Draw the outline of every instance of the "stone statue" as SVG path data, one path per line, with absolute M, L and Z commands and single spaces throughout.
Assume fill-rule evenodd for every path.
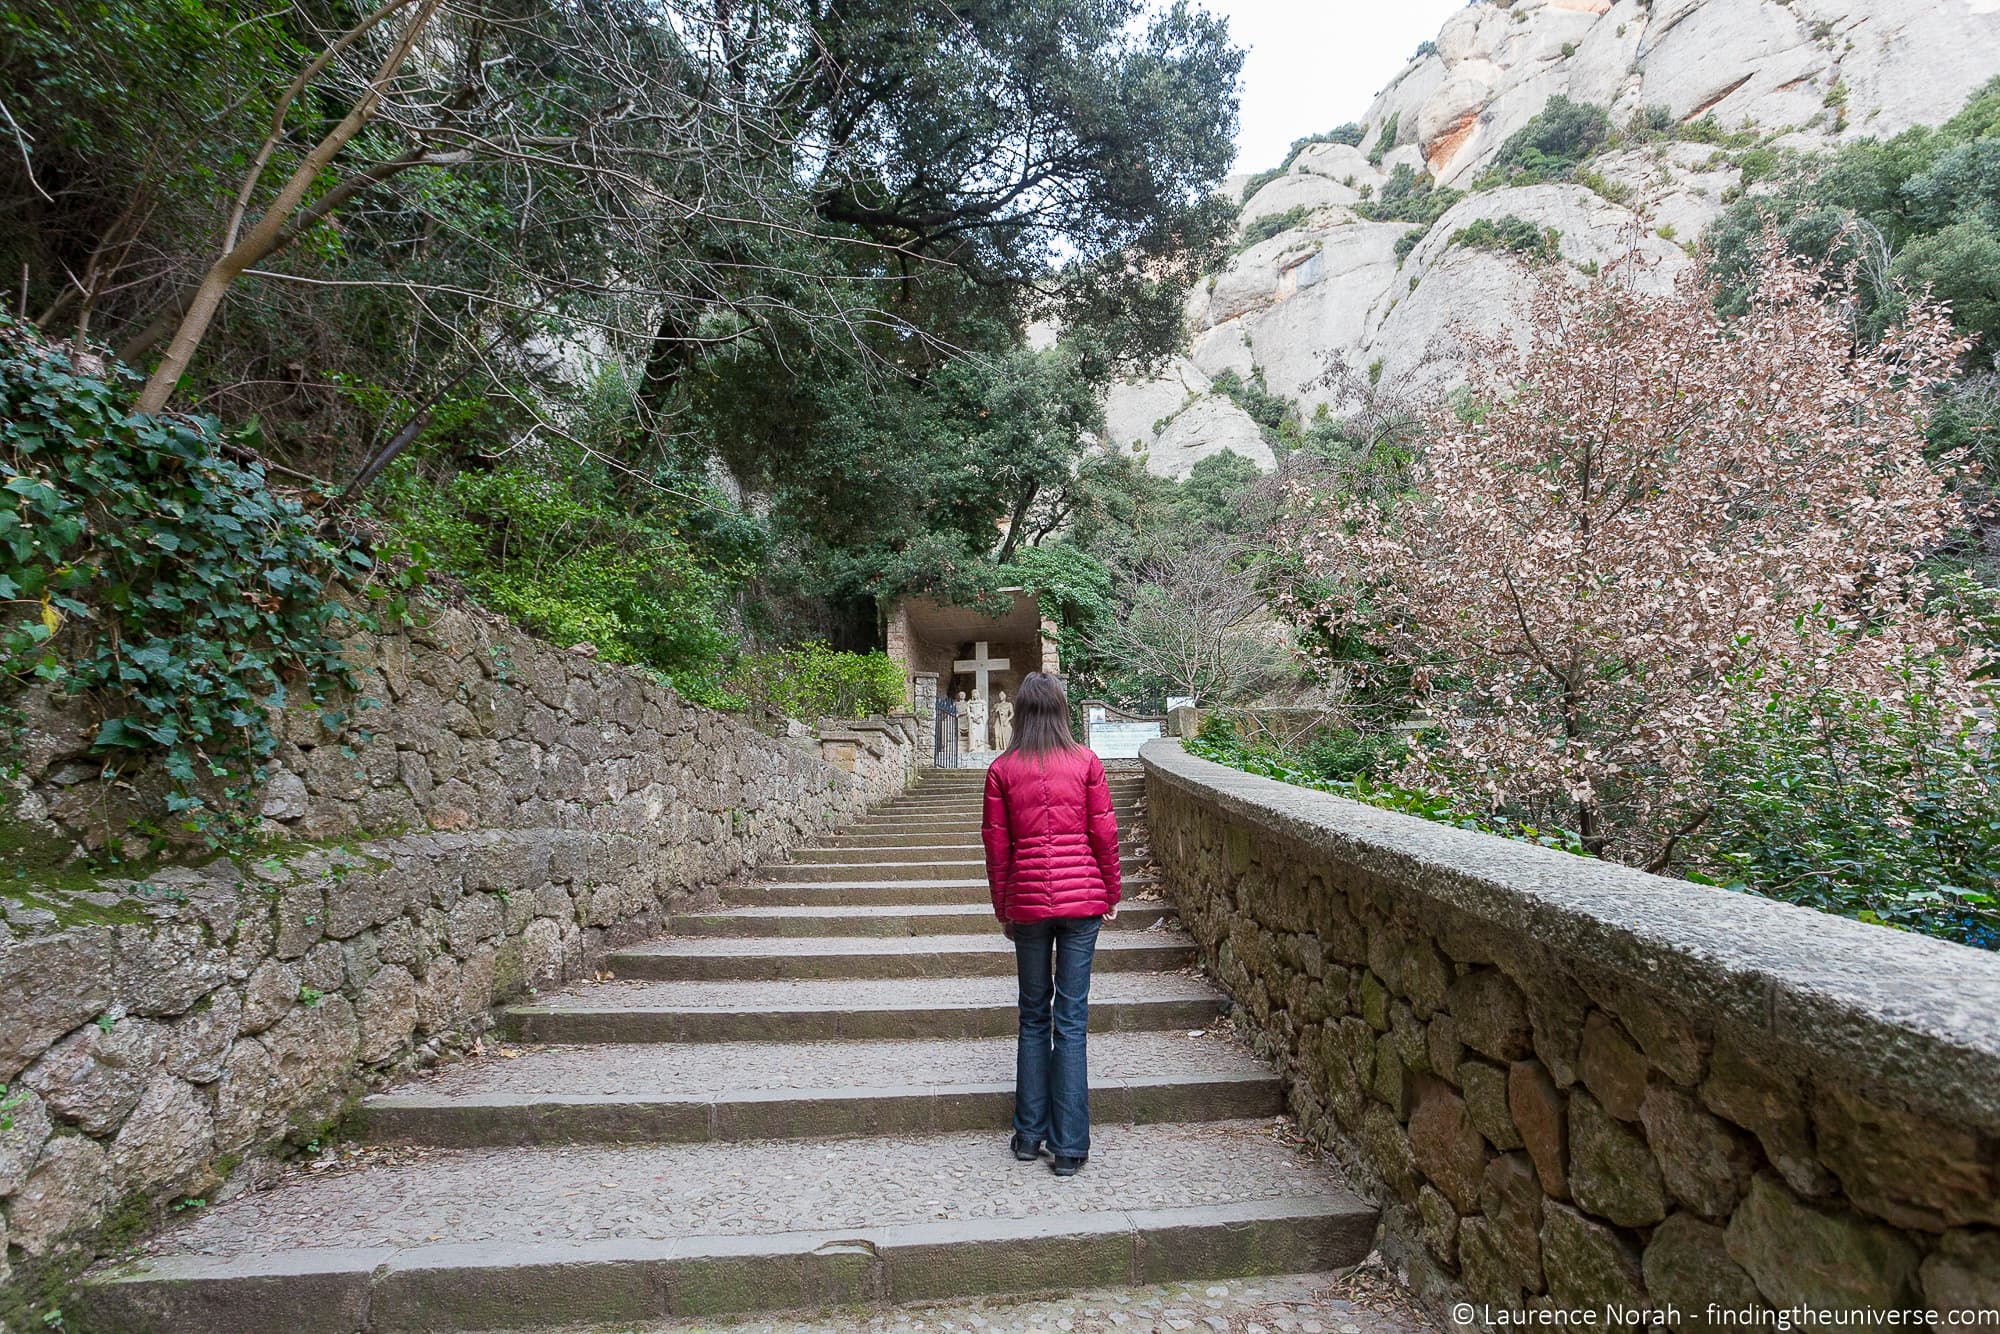
M 970 749 L 976 752 L 988 751 L 988 705 L 976 688 L 965 706 L 969 722 Z
M 993 748 L 997 751 L 1005 751 L 1011 743 L 1013 726 L 1014 706 L 1004 689 L 996 690 L 992 711 Z
M 966 692 L 961 691 L 957 693 L 955 709 L 958 719 L 958 728 L 961 750 L 972 750 L 970 739 L 970 719 Z
M 934 700 L 935 721 L 934 726 L 934 767 L 957 768 L 960 750 L 959 713 L 957 706 L 947 694 L 938 694 Z

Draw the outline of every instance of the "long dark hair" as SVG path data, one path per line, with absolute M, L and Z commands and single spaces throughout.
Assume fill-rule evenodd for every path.
M 1021 682 L 1015 701 L 1014 731 L 1005 755 L 1017 753 L 1039 761 L 1051 755 L 1081 749 L 1073 737 L 1066 693 L 1060 681 L 1046 673 L 1035 671 L 1027 674 Z

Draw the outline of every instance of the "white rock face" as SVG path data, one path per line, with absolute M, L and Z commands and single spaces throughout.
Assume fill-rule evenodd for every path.
M 1276 461 L 1257 424 L 1234 401 L 1212 390 L 1210 377 L 1190 361 L 1176 357 L 1157 378 L 1115 383 L 1107 396 L 1104 449 L 1144 456 L 1150 472 L 1183 479 L 1200 459 L 1229 449 L 1268 471 Z
M 1359 197 L 1358 191 L 1326 176 L 1292 171 L 1262 188 L 1243 205 L 1239 220 L 1245 225 L 1267 216 L 1284 214 L 1297 207 L 1316 209 L 1327 206 L 1346 206 L 1354 204 Z
M 1177 479 L 1184 479 L 1199 460 L 1226 451 L 1233 452 L 1267 471 L 1275 466 L 1275 458 L 1256 423 L 1232 401 L 1211 393 L 1174 416 L 1156 438 L 1147 458 L 1148 470 Z
M 1210 378 L 1188 360 L 1175 358 L 1157 379 L 1115 382 L 1107 395 L 1105 443 L 1108 447 L 1138 452 L 1151 448 L 1164 422 L 1210 390 Z
M 1503 332 L 1515 327 L 1528 273 L 1520 257 L 1452 242 L 1456 232 L 1481 218 L 1517 217 L 1559 232 L 1562 261 L 1582 272 L 1626 264 L 1648 285 L 1667 285 L 1689 262 L 1686 251 L 1742 182 L 1728 151 L 1679 139 L 1603 154 L 1590 164 L 1609 199 L 1579 183 L 1473 191 L 1412 240 L 1409 223 L 1365 221 L 1356 210 L 1379 193 L 1397 164 L 1407 164 L 1439 184 L 1466 190 L 1485 173 L 1506 141 L 1558 94 L 1608 110 L 1615 125 L 1658 105 L 1684 123 L 1710 117 L 1727 133 L 1746 130 L 1786 147 L 1813 149 L 1946 120 L 2000 68 L 1999 0 L 1479 0 L 1446 20 L 1433 46 L 1385 86 L 1366 115 L 1360 146 L 1309 144 L 1244 207 L 1243 224 L 1306 207 L 1305 223 L 1240 252 L 1189 300 L 1189 351 L 1158 380 L 1118 385 L 1109 394 L 1107 447 L 1143 450 L 1153 471 L 1182 477 L 1198 458 L 1229 448 L 1268 467 L 1274 461 L 1250 418 L 1210 386 L 1226 370 L 1294 400 L 1307 416 L 1321 403 L 1340 409 L 1325 381 L 1329 365 L 1449 381 L 1457 331 Z M 1234 198 L 1251 179 L 1245 174 L 1226 183 Z

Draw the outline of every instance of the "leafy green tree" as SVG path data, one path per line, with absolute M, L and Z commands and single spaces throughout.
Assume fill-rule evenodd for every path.
M 2000 245 L 2000 78 L 1976 94 L 1964 111 L 1940 128 L 1917 127 L 1885 140 L 1862 139 L 1827 155 L 1788 155 L 1780 160 L 1767 190 L 1735 200 L 1711 228 L 1707 239 L 1716 256 L 1725 311 L 1741 312 L 1747 300 L 1747 282 L 1765 225 L 1774 225 L 1793 253 L 1856 268 L 1856 322 L 1862 335 L 1873 340 L 1901 319 L 1911 294 L 1928 286 L 1934 297 L 1951 305 L 1956 326 L 1974 338 L 1973 364 L 1990 366 L 2000 349 L 2000 293 L 1993 267 Z

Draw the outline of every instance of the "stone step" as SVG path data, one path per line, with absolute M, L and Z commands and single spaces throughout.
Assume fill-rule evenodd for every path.
M 875 837 L 900 839 L 896 842 L 861 845 L 842 839 L 838 843 L 796 849 L 791 856 L 796 863 L 841 863 L 865 860 L 876 862 L 920 862 L 932 860 L 958 861 L 979 860 L 984 856 L 984 845 L 977 840 L 945 842 L 923 836 L 891 836 Z
M 981 825 L 976 816 L 938 818 L 926 817 L 901 818 L 871 817 L 852 826 L 850 832 L 868 834 L 915 834 L 944 835 L 951 841 L 972 841 L 981 838 Z M 1121 842 L 1144 838 L 1144 824 L 1119 817 L 1118 828 Z
M 873 814 L 912 812 L 940 812 L 982 814 L 984 809 L 983 799 L 977 795 L 961 796 L 900 796 L 872 809 Z M 1113 801 L 1113 811 L 1122 818 L 1143 813 L 1143 803 L 1120 798 Z
M 991 904 L 990 892 L 982 873 L 981 878 L 883 878 L 832 883 L 762 882 L 730 886 L 723 895 L 734 906 L 841 906 L 947 904 Z M 1150 877 L 1124 877 L 1123 891 L 1136 894 L 1150 891 L 1154 887 Z
M 977 826 L 968 825 L 936 831 L 903 832 L 874 830 L 831 835 L 813 849 L 800 849 L 796 855 L 803 859 L 808 851 L 828 853 L 880 849 L 923 848 L 946 848 L 958 850 L 964 855 L 984 857 L 984 849 Z M 1128 850 L 1145 846 L 1144 826 L 1120 826 L 1120 845 Z M 863 855 L 874 855 L 871 850 Z
M 370 1141 L 460 1147 L 574 1143 L 653 1143 L 917 1134 L 1005 1127 L 1011 1118 L 1015 1040 L 1009 1037 L 973 1041 L 677 1044 L 534 1047 L 473 1059 L 361 1104 L 361 1122 Z M 1101 1033 L 1091 1041 L 1092 1117 L 1098 1125 L 1225 1120 L 1276 1115 L 1283 1110 L 1282 1085 L 1266 1065 L 1224 1037 L 1176 1033 Z
M 979 856 L 960 860 L 942 858 L 924 861 L 898 861 L 851 855 L 847 860 L 836 862 L 817 862 L 768 863 L 758 868 L 757 873 L 763 882 L 835 884 L 906 879 L 938 880 L 959 879 L 984 879 L 986 868 L 983 853 Z M 1120 860 L 1121 875 L 1135 875 L 1146 863 L 1139 856 L 1123 856 Z
M 1016 968 L 1013 947 L 988 915 L 983 931 L 871 940 L 854 937 L 732 939 L 719 937 L 660 940 L 610 954 L 603 967 L 618 978 L 629 980 L 778 980 L 782 979 L 1013 976 Z M 1193 942 L 1180 934 L 1164 932 L 1103 932 L 1095 957 L 1096 972 L 1169 971 L 1191 967 L 1196 960 Z
M 666 925 L 673 935 L 706 937 L 811 936 L 890 937 L 959 934 L 993 929 L 994 917 L 985 900 L 979 904 L 942 904 L 847 906 L 802 905 L 747 907 L 673 916 Z M 1172 906 L 1162 902 L 1125 901 L 1116 920 L 1104 924 L 1105 933 L 1141 931 L 1176 919 Z
M 987 773 L 986 769 L 964 769 L 935 768 L 924 770 L 912 790 L 918 791 L 962 787 L 983 788 Z M 1146 776 L 1139 771 L 1125 772 L 1106 771 L 1106 783 L 1113 788 L 1143 788 Z
M 1006 1126 L 1012 1117 L 1014 1086 L 1011 1077 L 1003 1081 L 913 1089 L 855 1086 L 800 1095 L 723 1092 L 716 1095 L 481 1095 L 448 1099 L 420 1094 L 378 1095 L 365 1101 L 360 1114 L 369 1141 L 459 1148 L 519 1145 L 681 1143 L 916 1134 Z M 1160 1076 L 1092 1082 L 1091 1108 L 1095 1124 L 1183 1123 L 1279 1115 L 1286 1109 L 1282 1083 L 1268 1072 L 1246 1077 L 1203 1074 L 1180 1078 Z
M 1004 1130 L 821 1143 L 797 1141 L 606 1148 L 367 1150 L 345 1171 L 306 1173 L 186 1216 L 142 1258 L 97 1272 L 65 1306 L 78 1328 L 134 1334 L 335 1334 L 547 1328 L 1034 1291 L 1051 1287 L 1183 1281 L 1337 1268 L 1360 1262 L 1371 1247 L 1377 1215 L 1325 1168 L 1278 1141 L 1268 1121 L 1100 1127 L 1088 1167 L 1067 1181 L 1007 1155 Z
M 983 784 L 936 788 L 920 787 L 894 794 L 888 799 L 892 802 L 911 802 L 922 801 L 982 803 L 985 795 Z M 1142 802 L 1144 798 L 1143 784 L 1113 785 L 1107 789 L 1116 803 L 1127 804 Z
M 1011 977 L 740 982 L 603 983 L 504 1009 L 501 1016 L 505 1029 L 518 1040 L 549 1043 L 783 1041 L 997 1037 L 1017 1031 L 1017 992 Z M 1175 973 L 1109 973 L 1093 980 L 1090 1004 L 1091 1032 L 1206 1028 L 1226 1009 L 1226 1000 L 1199 976 Z

